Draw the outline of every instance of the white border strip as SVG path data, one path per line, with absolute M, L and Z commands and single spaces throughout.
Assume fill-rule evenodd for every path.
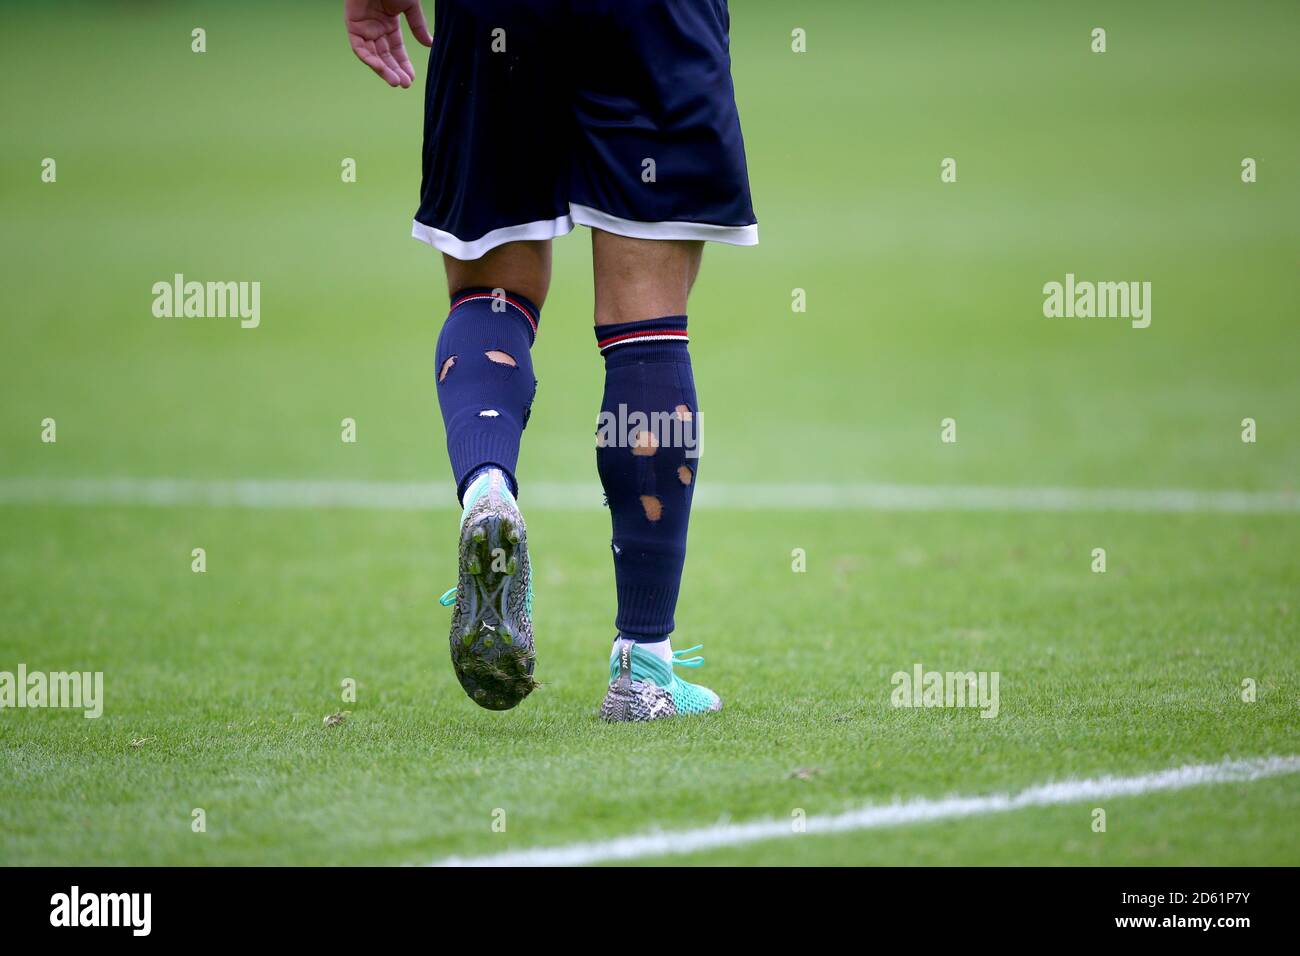
M 695 507 L 713 510 L 883 512 L 1082 512 L 1300 514 L 1300 496 L 1297 492 L 1091 489 L 1038 487 L 932 486 L 890 484 L 734 483 L 704 482 L 695 496 Z M 392 482 L 360 480 L 235 479 L 217 480 L 162 478 L 70 479 L 29 477 L 0 479 L 0 505 L 38 505 L 42 504 L 231 507 L 279 509 L 326 508 L 423 511 L 459 509 L 448 482 Z M 595 511 L 602 507 L 602 491 L 597 483 L 524 482 L 520 499 L 524 507 L 557 510 Z
M 415 220 L 412 223 L 412 237 L 426 243 L 455 258 L 462 260 L 473 260 L 479 258 L 492 249 L 505 243 L 515 241 L 552 239 L 566 234 L 573 230 L 574 222 L 571 216 L 566 215 L 550 220 L 544 220 L 504 227 L 493 230 L 472 241 L 461 240 L 452 234 Z
M 689 222 L 643 222 L 619 218 L 591 207 L 570 203 L 568 215 L 495 229 L 474 240 L 467 241 L 441 229 L 413 220 L 411 236 L 459 260 L 476 260 L 494 248 L 508 242 L 551 239 L 565 235 L 574 229 L 575 223 L 632 238 L 659 240 L 696 240 L 715 241 L 742 246 L 758 245 L 757 223 L 744 226 L 727 226 Z
M 570 202 L 570 213 L 575 223 L 632 238 L 659 240 L 696 240 L 715 241 L 742 246 L 758 245 L 758 229 L 756 223 L 744 226 L 728 226 L 679 221 L 645 222 L 623 219 L 593 208 Z
M 1240 783 L 1300 772 L 1300 755 L 1225 761 L 1217 764 L 1191 765 L 1134 777 L 1106 777 L 1041 784 L 1012 795 L 954 796 L 941 799 L 916 799 L 884 805 L 869 806 L 835 815 L 806 817 L 805 833 L 813 836 L 877 829 L 1010 812 L 1017 810 L 1172 791 L 1214 784 Z M 651 832 L 612 839 L 473 857 L 450 857 L 429 864 L 435 866 L 574 866 L 681 855 L 800 835 L 793 832 L 791 819 L 728 823 L 679 832 Z

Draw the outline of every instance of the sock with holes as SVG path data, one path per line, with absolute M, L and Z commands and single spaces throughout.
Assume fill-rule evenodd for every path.
M 530 301 L 513 293 L 497 294 L 487 289 L 462 289 L 453 294 L 450 312 L 438 339 L 436 358 L 438 398 L 446 430 L 448 452 L 459 499 L 463 500 L 470 479 L 487 465 L 502 470 L 513 494 L 519 493 L 515 475 L 522 431 L 526 424 L 537 385 L 529 353 L 539 323 L 539 311 Z
M 605 360 L 606 374 L 602 408 L 597 427 L 597 467 L 612 517 L 612 546 L 618 602 L 616 625 L 622 637 L 650 644 L 665 641 L 674 628 L 674 615 L 686 550 L 687 530 L 698 462 L 698 408 L 688 347 L 686 316 L 672 316 L 596 328 L 596 337 Z

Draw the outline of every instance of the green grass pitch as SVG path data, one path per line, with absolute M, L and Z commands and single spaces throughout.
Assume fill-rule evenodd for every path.
M 826 814 L 903 798 L 1008 792 L 1045 782 L 1300 752 L 1300 514 L 1118 511 L 700 509 L 694 517 L 677 644 L 705 644 L 700 679 L 724 697 L 722 714 L 633 728 L 598 722 L 614 606 L 605 512 L 529 506 L 529 484 L 595 482 L 591 436 L 602 372 L 591 338 L 590 248 L 582 230 L 556 244 L 556 277 L 534 354 L 541 381 L 520 468 L 536 578 L 540 691 L 506 715 L 476 709 L 452 676 L 438 593 L 455 582 L 456 507 L 416 510 L 89 505 L 5 499 L 15 479 L 298 479 L 449 483 L 433 384 L 433 346 L 447 300 L 436 255 L 407 236 L 418 185 L 421 89 L 393 92 L 351 58 L 334 4 L 125 4 L 0 10 L 6 74 L 0 156 L 4 290 L 0 369 L 0 669 L 104 671 L 104 716 L 52 709 L 0 709 L 0 864 L 403 864 L 759 819 Z M 731 51 L 763 244 L 754 249 L 710 248 L 691 306 L 692 351 L 708 428 L 701 484 L 834 482 L 936 486 L 1294 492 L 1300 469 L 1300 335 L 1295 296 L 1300 187 L 1296 7 L 1284 3 L 1131 5 L 803 4 L 734 0 Z M 1107 832 L 1093 833 L 1090 802 L 874 831 L 753 843 L 673 858 L 673 863 L 1300 864 L 1300 776 L 1106 799 Z M 261 324 L 153 317 L 150 286 L 174 275 L 261 282 Z M 1066 276 L 1152 282 L 1152 323 L 1043 317 L 1041 287 Z M 925 668 L 1000 672 L 1001 713 L 891 707 L 892 673 Z M 942 158 L 957 159 L 957 183 L 940 183 Z M 207 53 L 190 52 L 193 28 L 207 30 Z M 939 441 L 945 417 L 957 420 L 958 442 Z M 1257 160 L 1258 182 L 1240 181 L 1244 157 Z M 357 183 L 340 182 L 343 159 L 357 160 Z M 791 52 L 792 29 L 807 30 L 807 53 Z M 359 441 L 340 442 L 340 420 L 351 417 Z M 1107 29 L 1107 52 L 1088 49 L 1097 26 Z M 1090 570 L 1095 547 L 1107 549 L 1107 573 Z M 194 547 L 206 549 L 207 572 L 191 573 Z M 57 421 L 57 443 L 40 441 L 44 418 Z M 43 159 L 57 160 L 57 182 L 41 182 Z M 1258 441 L 1241 442 L 1245 417 L 1257 421 Z

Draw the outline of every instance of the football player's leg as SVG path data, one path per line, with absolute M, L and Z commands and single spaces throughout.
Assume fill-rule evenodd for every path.
M 452 306 L 437 343 L 437 388 L 453 475 L 464 507 L 459 546 L 459 572 L 450 641 L 454 669 L 467 694 L 483 707 L 500 710 L 514 706 L 533 689 L 535 657 L 531 621 L 532 587 L 525 525 L 517 504 L 518 486 L 516 472 L 521 438 L 537 387 L 530 355 L 549 281 L 550 242 L 509 242 L 470 262 L 447 257 L 446 266 Z
M 516 472 L 520 443 L 537 386 L 529 353 L 540 324 L 540 309 L 549 285 L 551 254 L 549 241 L 508 243 L 471 262 L 445 257 L 451 308 L 440 333 L 436 355 L 438 396 L 446 431 L 447 447 L 458 495 L 461 499 L 477 473 L 488 467 L 500 468 L 512 493 L 519 493 Z
M 611 514 L 613 555 L 617 598 L 617 636 L 611 659 L 611 688 L 600 711 L 607 720 L 638 720 L 718 709 L 721 702 L 713 692 L 675 677 L 673 665 L 696 666 L 703 661 L 673 654 L 670 640 L 685 558 L 690 509 L 698 473 L 701 418 L 688 347 L 687 299 L 700 265 L 703 244 L 699 241 L 643 240 L 593 230 L 597 338 L 606 366 L 604 394 L 597 429 L 597 467 Z
M 452 663 L 466 693 L 484 708 L 507 709 L 520 701 L 535 687 L 530 572 L 524 523 L 516 502 L 518 449 L 537 386 L 530 355 L 550 274 L 550 239 L 572 229 L 567 203 L 569 101 L 557 44 L 556 3 L 545 0 L 447 0 L 436 5 L 426 96 L 421 194 L 411 233 L 444 253 L 452 306 L 439 335 L 434 372 L 456 490 L 464 505 L 459 544 L 459 573 L 450 639 Z
M 689 513 L 698 470 L 700 416 L 687 344 L 686 298 L 699 265 L 703 240 L 750 246 L 758 242 L 741 131 L 731 82 L 727 0 L 572 0 L 586 67 L 575 79 L 574 118 L 579 133 L 570 176 L 569 207 L 574 222 L 593 228 L 596 261 L 597 335 L 607 366 L 602 420 L 615 426 L 598 439 L 598 465 L 610 504 L 618 601 L 618 638 L 611 661 L 611 688 L 600 713 L 610 720 L 639 720 L 718 708 L 718 696 L 675 677 L 673 666 L 697 666 L 703 661 L 672 652 L 669 640 L 684 561 Z M 659 415 L 649 424 L 619 418 L 620 414 Z

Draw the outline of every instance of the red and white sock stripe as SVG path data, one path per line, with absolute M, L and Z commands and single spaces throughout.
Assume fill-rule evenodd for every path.
M 633 331 L 598 339 L 598 346 L 602 354 L 613 347 L 647 342 L 664 341 L 674 341 L 689 342 L 688 330 L 664 328 Z
M 518 310 L 525 318 L 529 324 L 535 337 L 538 330 L 538 323 L 531 310 L 521 303 L 508 295 L 502 296 L 489 292 L 474 292 L 462 296 L 454 301 L 451 306 L 451 311 L 468 302 L 482 300 L 491 300 L 502 301 Z

